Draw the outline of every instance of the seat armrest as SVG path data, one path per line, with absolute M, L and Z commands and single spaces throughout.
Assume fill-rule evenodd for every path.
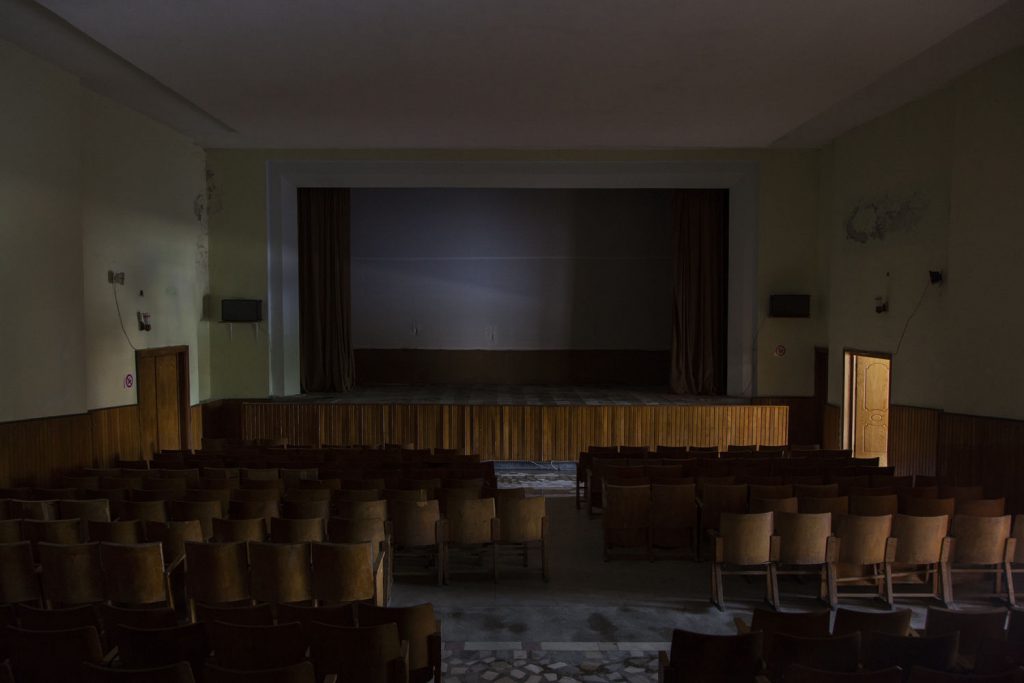
M 884 559 L 886 563 L 891 563 L 895 562 L 897 549 L 897 539 L 893 537 L 890 537 L 886 539 Z
M 164 572 L 167 576 L 171 575 L 175 571 L 183 566 L 185 561 L 185 555 L 183 554 L 174 559 L 166 565 Z
M 734 617 L 734 624 L 739 635 L 748 634 L 751 632 L 750 626 L 740 617 Z
M 838 562 L 840 550 L 840 538 L 830 535 L 826 541 L 826 562 L 831 564 Z
M 777 535 L 773 535 L 770 537 L 769 556 L 769 561 L 775 563 L 779 562 L 781 545 L 781 537 Z
M 116 659 L 117 659 L 119 654 L 119 650 L 117 646 L 113 646 L 110 651 L 106 653 L 102 659 L 102 664 L 106 666 L 111 666 Z
M 659 665 L 658 670 L 658 683 L 668 683 L 674 680 L 674 673 L 670 665 L 669 654 L 664 651 L 659 651 L 658 656 L 658 661 Z
M 337 683 L 337 674 L 327 674 L 324 678 L 323 683 Z

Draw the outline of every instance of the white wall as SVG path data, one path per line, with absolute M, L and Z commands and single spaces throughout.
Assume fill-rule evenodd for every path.
M 84 328 L 82 298 L 82 243 L 79 219 L 81 200 L 80 148 L 81 140 L 81 93 L 75 78 L 0 40 L 0 278 L 0 421 L 83 412 L 86 405 Z
M 664 190 L 400 189 L 353 189 L 352 194 L 352 331 L 354 348 L 491 349 L 667 349 L 671 343 L 672 193 Z
M 127 330 L 137 348 L 188 344 L 190 349 L 191 399 L 194 403 L 209 395 L 209 343 L 206 323 L 200 323 L 203 292 L 208 290 L 205 228 L 194 216 L 194 199 L 205 194 L 205 153 L 181 135 L 82 87 L 76 78 L 0 40 L 0 262 L 0 421 L 61 415 L 136 402 L 135 388 L 125 388 L 124 376 L 135 371 L 134 353 L 122 334 L 106 273 L 108 269 L 126 271 L 126 286 L 118 291 Z M 154 331 L 140 333 L 135 322 L 135 310 L 151 312 Z

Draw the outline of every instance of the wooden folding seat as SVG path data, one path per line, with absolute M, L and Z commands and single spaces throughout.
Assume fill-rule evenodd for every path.
M 8 504 L 9 509 L 8 514 L 12 519 L 33 520 L 37 520 L 44 521 L 57 519 L 56 500 L 39 500 L 9 499 Z
M 586 474 L 587 479 L 586 494 L 588 514 L 595 515 L 595 509 L 603 508 L 603 485 L 606 471 L 611 468 L 624 468 L 629 466 L 628 460 L 621 458 L 593 458 Z
M 118 658 L 122 666 L 128 668 L 143 668 L 172 665 L 182 661 L 186 662 L 195 670 L 200 670 L 211 651 L 206 624 L 197 623 L 165 627 L 149 628 L 119 625 L 112 635 L 112 642 L 118 647 Z
M 445 523 L 441 518 L 437 500 L 433 501 L 394 501 L 388 506 L 392 517 L 392 538 L 394 550 L 396 573 L 404 573 L 405 568 L 400 566 L 400 560 L 412 559 L 422 566 L 423 561 L 434 564 L 438 585 L 444 584 L 444 545 L 446 541 Z
M 373 550 L 370 543 L 313 543 L 311 547 L 312 553 L 312 585 L 313 597 L 318 603 L 335 604 L 362 601 L 371 601 L 383 606 L 385 578 L 383 558 L 374 561 Z
M 208 662 L 203 670 L 205 683 L 314 683 L 318 682 L 313 664 L 307 661 L 288 666 L 268 669 L 250 669 L 240 670 L 225 668 Z M 334 683 L 333 678 L 327 677 L 323 683 Z
M 137 474 L 125 473 L 127 474 L 108 475 L 100 476 L 99 481 L 99 490 L 103 491 L 110 490 L 122 490 L 133 491 L 142 489 L 142 482 L 143 478 L 141 474 Z
M 124 626 L 143 629 L 164 628 L 174 627 L 178 624 L 177 615 L 171 607 L 152 607 L 132 608 L 120 607 L 104 603 L 94 606 L 103 627 L 103 631 L 111 641 L 115 642 L 114 632 Z
M 133 495 L 139 495 L 141 491 L 160 492 L 159 496 L 165 500 L 181 499 L 188 487 L 189 481 L 183 478 L 145 478 L 142 482 L 142 486 L 140 490 L 135 492 Z
M 99 489 L 99 475 L 65 475 L 59 478 L 60 488 L 76 490 L 95 489 Z
M 312 600 L 312 593 L 310 569 L 310 545 L 306 543 L 278 544 L 272 543 L 249 543 L 251 594 L 255 600 L 274 604 Z
M 436 499 L 438 490 L 441 488 L 442 482 L 441 478 L 437 477 L 429 477 L 427 478 L 407 478 L 401 479 L 398 483 L 398 490 L 411 491 L 415 491 L 420 490 L 424 492 L 426 500 L 432 500 Z
M 180 564 L 184 557 L 186 542 L 204 542 L 203 528 L 198 520 L 188 520 L 186 521 L 170 521 L 165 523 L 149 522 L 144 525 L 147 541 L 161 543 L 165 563 L 172 565 Z
M 110 499 L 82 499 L 80 500 L 59 500 L 57 504 L 57 511 L 60 519 L 80 519 L 80 537 L 84 540 L 88 540 L 88 522 L 92 521 L 101 522 L 107 522 L 111 521 Z
M 385 489 L 382 494 L 388 504 L 389 516 L 393 516 L 393 509 L 395 505 L 403 503 L 414 502 L 426 502 L 428 499 L 427 492 L 422 489 Z
M 954 498 L 941 498 L 911 497 L 903 500 L 903 514 L 929 517 L 945 515 L 950 521 L 954 517 L 956 502 Z
M 755 499 L 770 499 L 789 498 L 794 497 L 794 487 L 789 484 L 768 485 L 764 484 L 749 484 L 749 495 L 751 500 Z
M 189 601 L 190 611 L 194 618 L 196 602 L 214 605 L 247 601 L 251 599 L 247 545 L 243 542 L 209 543 L 186 542 L 185 547 L 186 567 L 186 594 Z
M 972 673 L 968 674 L 952 672 L 935 671 L 924 667 L 916 666 L 909 673 L 908 683 L 1020 683 L 1024 674 L 1019 670 L 1009 670 L 984 674 Z
M 907 636 L 899 636 L 875 631 L 869 638 L 865 638 L 862 654 L 862 665 L 865 670 L 878 670 L 898 666 L 905 672 L 904 681 L 908 679 L 910 670 L 917 666 L 939 671 L 949 671 L 956 665 L 959 635 L 955 633 L 935 637 Z
M 444 558 L 445 582 L 450 578 L 451 556 L 453 549 L 457 558 L 466 554 L 479 555 L 482 563 L 483 556 L 489 554 L 491 562 L 489 572 L 495 581 L 497 577 L 497 551 L 496 544 L 500 535 L 494 498 L 454 500 L 451 507 L 447 512 Z
M 170 575 L 179 565 L 165 566 L 162 544 L 154 543 L 131 544 L 100 543 L 100 551 L 106 598 L 114 604 L 126 606 L 143 606 L 163 603 L 173 607 L 173 599 L 170 587 Z
M 0 544 L 15 543 L 22 541 L 21 530 L 21 520 L 17 519 L 5 519 L 0 521 Z
M 838 484 L 816 484 L 796 483 L 794 486 L 793 495 L 799 498 L 829 498 L 839 496 L 839 489 Z
M 100 633 L 101 623 L 96 610 L 93 605 L 82 605 L 67 607 L 44 609 L 26 604 L 16 604 L 15 608 L 17 619 L 17 624 L 24 629 L 38 631 L 48 631 L 74 629 L 92 626 Z
M 137 520 L 143 522 L 166 522 L 168 518 L 166 502 L 162 500 L 152 501 L 143 501 L 127 500 L 122 503 L 122 520 Z
M 41 573 L 43 593 L 47 603 L 52 606 L 73 606 L 94 604 L 104 601 L 105 595 L 99 543 L 67 544 L 39 543 L 38 551 L 42 569 Z
M 97 664 L 101 662 L 104 654 L 97 630 L 93 626 L 55 631 L 36 631 L 7 626 L 3 635 L 8 651 L 10 668 L 17 683 L 49 683 L 78 680 L 82 662 Z
M 837 497 L 815 498 L 798 498 L 798 511 L 802 513 L 810 513 L 814 514 L 829 513 L 833 515 L 833 521 L 837 515 L 844 515 L 849 513 L 849 498 L 846 496 L 835 496 Z
M 384 489 L 369 488 L 355 489 L 342 488 L 334 492 L 332 496 L 332 508 L 337 509 L 342 503 L 351 502 L 380 501 L 384 501 Z
M 33 499 L 40 500 L 51 500 L 55 502 L 61 500 L 73 500 L 78 498 L 78 490 L 74 488 L 60 487 L 55 488 L 39 488 L 33 489 Z
M 292 520 L 318 518 L 325 519 L 330 516 L 330 500 L 321 500 L 319 501 L 286 501 L 281 504 L 281 517 Z
M 956 513 L 962 515 L 992 517 L 1002 517 L 1005 513 L 1005 497 L 990 499 L 978 499 L 958 501 L 956 504 Z
M 238 518 L 226 519 L 216 518 L 212 520 L 213 533 L 212 542 L 231 542 L 246 541 L 261 542 L 267 539 L 267 522 L 264 517 L 260 516 L 255 518 Z
M 853 673 L 858 670 L 860 661 L 861 633 L 851 633 L 837 636 L 807 637 L 777 632 L 765 635 L 764 649 L 766 670 L 771 681 L 789 680 L 785 676 L 791 666 L 798 665 L 830 672 Z
M 440 510 L 443 515 L 447 514 L 449 506 L 458 501 L 467 500 L 476 500 L 484 497 L 482 487 L 475 487 L 471 488 L 457 488 L 451 489 L 443 488 L 439 490 L 437 498 L 439 503 Z
M 774 532 L 778 539 L 776 570 L 777 575 L 812 575 L 819 579 L 821 590 L 820 596 L 830 607 L 834 608 L 837 600 L 833 590 L 835 585 L 831 575 L 833 568 L 830 558 L 835 555 L 834 540 L 831 535 L 831 515 L 827 513 L 795 513 L 783 512 L 773 514 Z
M 705 486 L 715 486 L 738 485 L 735 481 L 735 477 L 731 475 L 712 476 L 706 475 L 699 475 L 695 477 L 698 499 L 703 498 Z
M 276 486 L 264 488 L 242 488 L 231 490 L 231 502 L 266 502 L 279 503 L 282 496 L 282 490 Z M 256 482 L 272 483 L 279 480 L 252 480 L 254 484 Z
M 732 453 L 752 453 L 758 450 L 758 444 L 728 444 L 725 452 Z
M 540 553 L 542 577 L 546 581 L 550 579 L 548 556 L 548 522 L 546 514 L 546 501 L 542 496 L 533 498 L 498 498 L 497 503 L 497 512 L 499 519 L 500 534 L 498 542 L 498 552 L 509 550 L 522 559 L 522 566 L 529 567 L 529 551 L 531 547 L 537 547 Z
M 898 498 L 894 493 L 885 495 L 849 495 L 849 514 L 865 516 L 894 515 L 898 513 Z
M 948 566 L 951 545 L 946 535 L 949 523 L 945 516 L 928 517 L 905 515 L 894 515 L 891 535 L 896 541 L 896 547 L 891 575 L 894 583 L 928 586 L 930 578 L 930 591 L 910 591 L 903 593 L 894 593 L 894 597 L 933 597 L 946 604 L 946 594 Z
M 939 490 L 939 496 L 942 498 L 954 498 L 958 503 L 966 501 L 983 499 L 985 496 L 984 487 L 980 485 L 969 485 L 965 486 L 947 485 L 940 485 Z
M 696 498 L 696 485 L 692 483 L 685 484 L 653 483 L 650 489 L 650 529 L 652 553 L 668 550 L 688 549 L 694 558 L 698 557 L 700 544 Z
M 699 482 L 697 487 L 700 511 L 700 521 L 702 533 L 718 529 L 720 516 L 724 513 L 738 514 L 747 512 L 748 486 L 743 484 L 726 484 L 718 485 L 706 484 L 702 492 Z
M 967 670 L 974 670 L 980 646 L 987 640 L 1005 640 L 1008 612 L 1005 608 L 989 609 L 955 610 L 929 607 L 926 613 L 924 632 L 925 637 L 941 636 L 953 633 L 959 633 L 958 650 L 958 663 L 960 668 Z
M 766 512 L 783 513 L 797 513 L 799 509 L 798 506 L 798 499 L 794 497 L 786 498 L 752 498 L 749 505 L 749 512 L 754 513 Z
M 31 543 L 33 550 L 33 555 L 38 563 L 38 551 L 37 547 L 40 542 L 55 544 L 77 544 L 82 542 L 82 530 L 80 520 L 76 519 L 52 520 L 42 520 L 26 519 L 21 521 L 21 528 L 20 533 L 22 539 Z
M 776 570 L 779 548 L 779 538 L 773 534 L 773 513 L 744 514 L 723 513 L 719 530 L 713 534 L 711 600 L 720 610 L 724 610 L 724 594 L 723 577 L 733 575 L 764 575 L 766 582 L 766 599 L 773 607 L 778 608 L 778 588 Z M 731 570 L 724 569 L 733 566 L 740 568 Z
M 288 467 L 279 469 L 279 477 L 284 483 L 285 488 L 289 488 L 295 486 L 300 480 L 315 481 L 319 478 L 319 471 L 317 467 L 308 467 L 294 468 Z
M 383 520 L 388 519 L 389 506 L 387 501 L 382 500 L 362 501 L 338 501 L 335 506 L 334 516 L 349 519 L 357 519 L 374 518 Z
M 846 493 L 850 498 L 857 497 L 897 496 L 897 491 L 895 487 L 891 486 L 866 486 L 868 487 L 852 486 L 848 487 Z M 892 514 L 896 514 L 895 510 Z
M 904 679 L 902 670 L 896 666 L 874 671 L 840 672 L 834 672 L 808 667 L 798 664 L 792 664 L 787 671 L 785 681 L 789 683 L 902 683 Z
M 266 626 L 249 626 L 219 622 L 206 623 L 213 654 L 213 663 L 222 667 L 239 670 L 256 670 L 282 667 L 304 662 L 307 645 L 302 626 L 297 623 L 289 623 Z
M 1005 597 L 1010 606 L 1015 605 L 1015 597 L 1011 567 L 1015 552 L 1016 543 L 1011 534 L 1011 519 L 1009 515 L 998 517 L 982 517 L 957 514 L 953 519 L 950 529 L 952 540 L 949 570 L 945 575 L 950 577 L 945 588 L 947 604 L 954 604 L 953 586 L 956 576 L 992 576 L 995 584 L 994 594 L 1002 593 L 1001 582 L 1005 580 Z
M 377 490 L 381 491 L 389 487 L 387 486 L 388 480 L 382 476 L 380 477 L 368 477 L 360 479 L 341 479 L 340 486 L 340 490 Z
M 87 523 L 87 538 L 93 542 L 108 542 L 124 544 L 132 544 L 144 542 L 145 534 L 143 523 L 138 520 L 126 520 L 124 521 L 96 522 L 91 521 Z
M 300 519 L 272 518 L 270 528 L 270 540 L 274 543 L 297 543 L 320 542 L 324 541 L 326 537 L 326 519 L 321 517 Z
M 738 616 L 734 621 L 738 634 L 744 634 L 756 631 L 761 632 L 767 635 L 777 632 L 806 637 L 825 637 L 831 634 L 829 628 L 831 614 L 829 610 L 822 610 L 806 612 L 782 612 L 755 607 L 749 624 Z
M 82 683 L 194 683 L 195 679 L 191 667 L 187 661 L 164 666 L 135 669 L 125 668 L 114 668 L 88 663 L 83 664 L 80 674 Z
M 611 559 L 613 553 L 621 549 L 639 549 L 644 557 L 652 559 L 651 526 L 651 488 L 646 485 L 614 485 L 605 483 L 603 492 L 604 502 L 604 514 L 602 519 L 603 537 L 603 553 L 605 561 Z
M 239 477 L 241 482 L 256 480 L 280 480 L 279 470 L 276 468 L 264 467 L 266 468 L 239 467 Z
M 834 635 L 842 635 L 858 632 L 865 634 L 865 644 L 867 638 L 866 634 L 879 632 L 897 636 L 913 636 L 910 626 L 913 613 L 910 609 L 904 609 L 881 611 L 870 611 L 839 608 L 836 612 L 832 631 Z
M 891 565 L 895 558 L 896 546 L 895 541 L 890 539 L 893 518 L 888 515 L 874 516 L 840 515 L 833 517 L 833 532 L 838 541 L 838 557 L 834 558 L 836 566 L 833 570 L 833 577 L 837 585 L 854 584 L 873 586 L 875 590 L 874 594 L 856 593 L 840 593 L 837 588 L 832 589 L 839 600 L 844 597 L 879 597 L 891 608 L 893 604 Z
M 269 529 L 270 520 L 280 516 L 280 505 L 275 501 L 252 501 L 232 500 L 229 506 L 229 517 L 232 519 L 249 519 L 262 518 Z
M 654 452 L 664 458 L 677 458 L 679 459 L 687 457 L 687 448 L 683 446 L 656 445 Z
M 203 541 L 213 537 L 213 519 L 223 517 L 225 510 L 220 500 L 197 501 L 193 500 L 180 500 L 178 501 L 171 501 L 168 505 L 170 521 L 177 521 L 182 522 L 192 520 L 198 521 L 201 529 Z
M 713 635 L 673 629 L 669 653 L 660 650 L 658 680 L 662 683 L 752 683 L 761 670 L 764 634 L 759 631 L 734 635 Z
M 357 622 L 361 628 L 393 623 L 398 627 L 399 638 L 409 643 L 409 683 L 424 683 L 429 680 L 442 681 L 442 656 L 441 623 L 437 620 L 431 603 L 427 603 L 405 607 L 379 607 L 358 603 L 356 606 Z
M 310 658 L 316 670 L 318 679 L 322 679 L 331 674 L 337 675 L 341 681 L 359 681 L 365 683 L 406 683 L 408 679 L 408 643 L 400 641 L 397 625 L 392 623 L 360 628 L 327 625 L 322 623 L 313 623 L 307 629 L 310 642 Z
M 215 605 L 200 603 L 196 603 L 194 620 L 199 623 L 223 622 L 229 624 L 252 626 L 269 626 L 275 624 L 274 613 L 274 606 L 268 603 L 227 605 Z M 280 623 L 288 623 L 285 619 Z

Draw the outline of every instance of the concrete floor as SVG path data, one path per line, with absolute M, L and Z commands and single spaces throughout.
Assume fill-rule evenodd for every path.
M 602 561 L 601 518 L 588 518 L 585 511 L 576 511 L 572 497 L 549 497 L 547 501 L 551 538 L 551 581 L 545 584 L 539 574 L 539 557 L 531 557 L 532 568 L 528 571 L 511 563 L 502 566 L 498 583 L 492 583 L 489 577 L 453 574 L 449 585 L 440 587 L 419 579 L 396 579 L 393 605 L 432 602 L 442 618 L 445 642 L 486 641 L 536 643 L 667 643 L 674 627 L 713 633 L 734 633 L 733 617 L 749 617 L 752 609 L 763 604 L 763 581 L 739 577 L 726 579 L 727 611 L 722 612 L 709 604 L 709 563 L 686 560 L 661 560 L 653 562 L 630 559 Z M 814 583 L 782 582 L 784 610 L 822 609 L 822 604 L 814 598 Z M 915 624 L 922 624 L 927 600 L 907 605 L 915 608 Z M 882 603 L 864 600 L 864 609 L 883 608 Z

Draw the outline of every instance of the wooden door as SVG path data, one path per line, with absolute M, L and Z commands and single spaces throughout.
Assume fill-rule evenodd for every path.
M 887 358 L 853 353 L 852 360 L 851 377 L 853 381 L 852 394 L 850 403 L 852 416 L 852 444 L 855 457 L 879 457 L 881 466 L 886 464 L 889 420 L 890 378 L 891 360 Z
M 166 348 L 141 350 L 137 354 L 137 379 L 138 405 L 144 458 L 163 450 L 190 449 L 189 437 L 190 431 L 188 347 L 164 347 Z

